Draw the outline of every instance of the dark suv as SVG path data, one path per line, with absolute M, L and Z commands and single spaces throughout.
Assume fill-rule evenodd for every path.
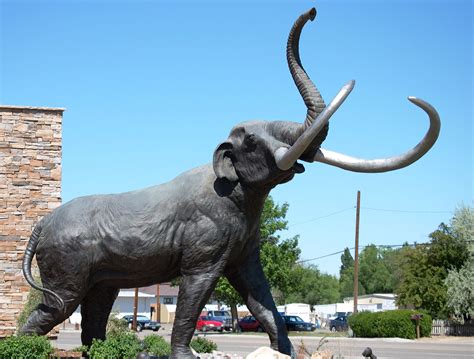
M 148 330 L 158 331 L 161 327 L 160 323 L 156 322 L 157 321 L 152 321 L 145 316 L 141 315 L 137 315 L 137 332 L 139 332 L 144 329 L 150 329 Z M 122 318 L 125 319 L 131 328 L 133 320 L 133 315 L 126 315 Z
M 329 322 L 329 329 L 333 332 L 340 331 L 344 331 L 348 330 L 348 319 L 347 321 L 348 316 L 346 315 L 341 315 L 343 316 L 338 316 L 338 317 L 334 319 Z
M 316 329 L 316 325 L 312 323 L 302 321 L 304 320 L 299 317 L 300 316 L 290 315 L 282 315 L 282 317 L 285 323 L 288 332 L 289 331 L 313 331 Z

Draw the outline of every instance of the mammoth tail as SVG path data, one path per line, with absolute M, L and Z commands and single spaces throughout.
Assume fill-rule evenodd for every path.
M 51 290 L 46 288 L 42 287 L 35 282 L 31 272 L 31 268 L 32 260 L 34 256 L 38 244 L 41 231 L 41 221 L 35 227 L 26 248 L 25 253 L 22 264 L 23 273 L 26 280 L 32 287 L 44 293 L 47 293 L 55 298 L 59 305 L 59 311 L 63 313 L 65 306 L 63 299 L 57 294 Z

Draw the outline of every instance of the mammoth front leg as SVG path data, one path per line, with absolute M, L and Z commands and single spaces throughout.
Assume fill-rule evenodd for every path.
M 204 274 L 183 275 L 180 286 L 175 319 L 171 339 L 172 353 L 171 358 L 176 359 L 195 358 L 190 349 L 189 345 L 194 333 L 198 317 L 211 294 L 220 275 L 208 273 L 202 273 Z
M 255 251 L 240 268 L 226 272 L 225 274 L 231 284 L 239 293 L 245 301 L 248 308 L 257 320 L 262 324 L 269 336 L 271 344 L 271 348 L 285 354 L 294 356 L 294 352 L 283 320 L 276 307 L 261 265 L 258 251 Z

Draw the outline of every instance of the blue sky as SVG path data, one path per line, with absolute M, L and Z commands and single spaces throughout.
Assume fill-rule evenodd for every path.
M 420 97 L 436 107 L 442 119 L 441 135 L 433 149 L 412 166 L 398 171 L 381 174 L 356 174 L 322 164 L 307 164 L 305 173 L 271 192 L 276 202 L 289 202 L 289 230 L 281 233 L 282 238 L 300 234 L 301 259 L 314 258 L 353 246 L 357 189 L 362 193 L 360 244 L 400 244 L 404 242 L 424 242 L 440 222 L 448 222 L 456 206 L 462 203 L 472 205 L 473 152 L 472 103 L 472 1 L 208 1 L 3 1 L 1 5 L 1 59 L 0 103 L 12 105 L 65 107 L 63 127 L 63 201 L 87 194 L 121 192 L 162 183 L 191 168 L 211 161 L 213 152 L 235 124 L 251 119 L 304 121 L 306 109 L 293 83 L 286 64 L 285 49 L 288 32 L 297 16 L 315 5 L 318 11 L 317 19 L 304 28 L 299 47 L 303 64 L 328 103 L 347 80 L 356 79 L 354 91 L 331 120 L 329 136 L 322 147 L 356 156 L 371 158 L 395 155 L 411 148 L 421 139 L 428 127 L 427 115 L 406 100 L 407 95 Z M 310 262 L 326 272 L 338 274 L 340 259 L 338 255 Z

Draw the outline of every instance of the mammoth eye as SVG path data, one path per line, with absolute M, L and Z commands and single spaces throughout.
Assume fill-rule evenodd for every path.
M 254 152 L 257 146 L 257 140 L 255 134 L 249 134 L 245 136 L 244 143 L 244 150 L 247 152 Z

